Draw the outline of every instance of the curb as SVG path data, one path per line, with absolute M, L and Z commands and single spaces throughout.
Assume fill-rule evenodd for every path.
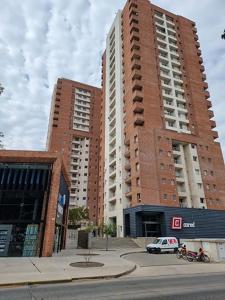
M 7 283 L 1 284 L 0 282 L 0 288 L 15 287 L 28 285 L 47 284 L 66 283 L 72 282 L 73 281 L 99 279 L 109 279 L 118 278 L 129 274 L 133 272 L 137 267 L 135 264 L 131 269 L 128 270 L 114 275 L 96 276 L 90 276 L 78 278 L 65 279 L 47 280 L 28 281 L 13 283 Z
M 142 251 L 144 250 L 140 251 L 136 251 L 124 253 L 119 256 L 122 257 L 129 254 L 142 253 L 146 253 L 146 251 Z
M 12 283 L 5 283 L 1 284 L 0 282 L 0 288 L 8 287 L 12 287 L 16 286 L 15 287 L 28 285 L 29 287 L 29 285 L 44 284 L 48 284 L 61 283 L 65 283 L 72 282 L 72 279 L 58 279 L 54 280 L 43 280 L 31 281 L 27 281 Z
M 135 264 L 131 269 L 128 270 L 121 273 L 120 273 L 113 275 L 96 276 L 85 277 L 79 278 L 72 278 L 72 281 L 86 280 L 97 279 L 109 279 L 118 278 L 129 274 L 133 272 L 137 267 Z

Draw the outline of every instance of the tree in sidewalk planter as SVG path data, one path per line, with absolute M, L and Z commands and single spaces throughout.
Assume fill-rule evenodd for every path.
M 85 221 L 88 220 L 89 216 L 89 213 L 87 208 L 85 207 L 77 207 L 69 210 L 69 225 L 76 227 L 78 225 L 80 225 L 81 221 Z
M 102 233 L 105 235 L 106 239 L 106 251 L 110 250 L 109 249 L 109 236 L 114 236 L 116 233 L 116 225 L 111 223 L 105 223 L 100 226 L 100 230 L 102 230 Z

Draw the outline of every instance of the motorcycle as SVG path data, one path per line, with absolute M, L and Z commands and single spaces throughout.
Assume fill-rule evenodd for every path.
M 192 251 L 188 251 L 187 256 L 187 260 L 190 262 L 196 261 L 199 262 L 209 263 L 210 261 L 210 259 L 208 255 L 204 253 L 204 251 L 202 250 L 200 251 L 199 252 L 199 253 Z
M 179 248 L 176 254 L 176 257 L 179 259 L 183 258 L 185 261 L 187 258 L 187 251 L 185 247 L 180 247 L 182 248 Z

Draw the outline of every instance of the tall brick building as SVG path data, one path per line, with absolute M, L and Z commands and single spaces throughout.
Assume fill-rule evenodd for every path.
M 99 198 L 98 217 L 99 223 L 103 220 L 113 222 L 117 227 L 117 235 L 122 236 L 130 233 L 132 225 L 140 223 L 139 235 L 161 235 L 162 224 L 169 223 L 163 217 L 168 207 L 176 207 L 176 214 L 181 214 L 185 211 L 191 212 L 195 209 L 216 210 L 225 210 L 225 188 L 224 184 L 225 170 L 220 145 L 216 140 L 218 137 L 211 104 L 196 27 L 194 22 L 189 20 L 184 17 L 175 15 L 152 4 L 147 0 L 129 0 L 122 11 L 118 12 L 107 37 L 106 50 L 103 56 L 102 82 L 103 92 L 103 101 L 101 113 L 101 133 L 99 183 Z M 146 210 L 138 215 L 131 213 L 131 208 L 146 206 Z M 124 208 L 128 212 L 124 227 Z M 205 224 L 211 219 L 204 219 Z
M 53 92 L 52 103 L 47 143 L 47 149 L 50 151 L 56 151 L 62 153 L 71 180 L 70 199 L 70 207 L 83 206 L 89 206 L 89 211 L 90 219 L 95 222 L 97 218 L 98 174 L 99 133 L 100 127 L 100 121 L 99 117 L 101 96 L 101 90 L 98 88 L 67 79 L 58 79 Z

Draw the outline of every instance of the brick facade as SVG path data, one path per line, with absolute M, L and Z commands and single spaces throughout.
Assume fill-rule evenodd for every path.
M 89 209 L 89 214 L 90 220 L 96 223 L 97 221 L 98 176 L 99 137 L 100 123 L 99 117 L 101 101 L 101 90 L 98 88 L 67 79 L 58 79 L 57 83 L 54 90 L 52 100 L 51 116 L 50 116 L 47 148 L 49 151 L 58 152 L 63 155 L 68 173 L 71 171 L 71 160 L 72 142 L 75 137 L 88 138 L 90 142 L 89 147 L 89 156 L 87 186 L 87 205 Z M 90 107 L 90 113 L 89 130 L 85 132 L 81 130 L 73 129 L 75 89 L 82 89 L 89 92 L 91 96 Z
M 176 141 L 179 145 L 193 145 L 197 152 L 199 166 L 200 170 L 201 182 L 198 187 L 203 189 L 205 197 L 201 199 L 207 208 L 225 210 L 225 191 L 224 178 L 225 174 L 224 163 L 220 145 L 216 140 L 219 134 L 214 130 L 216 125 L 213 116 L 206 78 L 195 23 L 183 17 L 175 15 L 152 4 L 147 0 L 129 0 L 122 11 L 121 18 L 122 65 L 124 102 L 124 116 L 121 120 L 124 124 L 124 155 L 128 161 L 125 167 L 129 172 L 126 182 L 130 189 L 125 196 L 129 201 L 129 208 L 140 204 L 159 205 L 179 207 L 181 204 L 177 186 L 176 169 L 174 165 L 173 145 Z M 156 14 L 162 15 L 162 24 L 172 28 L 171 31 L 175 38 L 174 46 L 167 41 L 167 50 L 175 51 L 175 56 L 179 56 L 179 79 L 182 83 L 182 96 L 185 100 L 185 116 L 188 121 L 185 130 L 171 130 L 166 127 L 166 120 L 163 93 L 163 87 L 160 76 L 161 72 L 160 64 L 162 60 L 160 58 L 161 52 L 157 37 L 160 27 L 155 18 Z M 103 102 L 105 101 L 105 81 L 106 59 L 103 55 Z M 104 150 L 104 120 L 101 124 L 101 149 Z M 103 207 L 102 198 L 105 192 L 101 189 L 99 197 L 100 201 L 99 205 Z M 100 178 L 100 187 L 104 186 L 103 172 Z M 104 116 L 105 108 L 104 102 L 101 108 Z M 103 154 L 99 163 L 103 166 Z M 100 211 L 100 220 L 104 214 Z M 183 128 L 182 121 L 178 124 Z M 170 60 L 177 60 L 171 56 Z

